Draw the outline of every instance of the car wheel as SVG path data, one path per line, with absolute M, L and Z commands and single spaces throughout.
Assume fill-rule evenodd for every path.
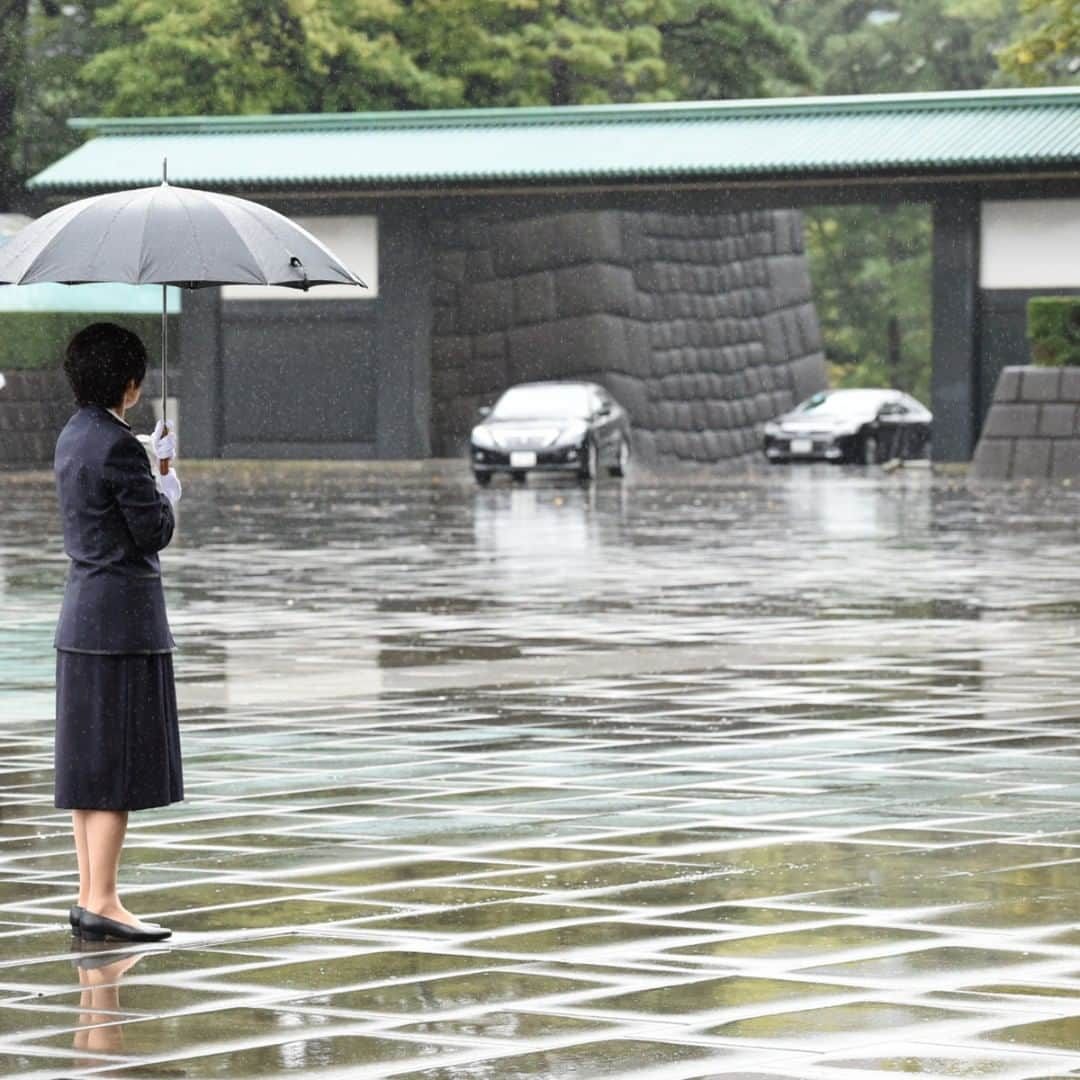
M 590 440 L 583 449 L 582 462 L 578 474 L 579 482 L 588 483 L 597 477 L 599 466 L 598 450 L 595 441 Z
M 488 472 L 474 471 L 474 477 L 478 486 L 485 487 L 491 484 L 492 477 L 492 473 Z
M 525 484 L 527 480 L 527 472 L 522 470 L 518 470 L 511 473 L 513 482 L 517 484 Z
M 616 463 L 609 466 L 609 475 L 613 477 L 620 478 L 625 477 L 627 471 L 629 466 L 631 453 L 629 442 L 624 439 L 620 439 Z

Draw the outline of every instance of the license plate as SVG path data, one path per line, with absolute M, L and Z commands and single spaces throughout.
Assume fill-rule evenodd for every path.
M 510 466 L 513 468 L 525 468 L 534 467 L 537 463 L 537 453 L 530 451 L 513 451 L 510 455 Z
M 808 454 L 812 453 L 813 449 L 813 441 L 810 439 L 792 439 L 790 446 L 791 453 L 799 455 Z

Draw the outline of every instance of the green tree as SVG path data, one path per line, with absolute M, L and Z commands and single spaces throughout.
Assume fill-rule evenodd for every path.
M 930 217 L 923 205 L 815 208 L 804 213 L 806 246 L 815 298 L 829 362 L 831 382 L 841 386 L 895 386 L 927 401 L 930 391 Z
M 8 208 L 18 190 L 19 176 L 16 133 L 18 100 L 21 80 L 24 68 L 26 26 L 29 13 L 29 0 L 0 0 L 0 210 Z
M 818 91 L 827 94 L 852 94 L 977 89 L 1010 81 L 999 70 L 994 53 L 1010 41 L 1016 25 L 1019 0 L 827 0 L 809 3 L 804 0 L 774 0 L 774 10 L 782 24 L 799 29 L 819 71 Z
M 1066 84 L 1080 82 L 1080 4 L 1075 0 L 1022 0 L 1021 10 L 1026 17 L 1026 23 L 1018 39 L 1000 53 L 999 58 L 1002 68 L 1028 84 Z
M 401 40 L 424 69 L 436 73 L 457 86 L 455 105 L 478 107 L 589 104 L 671 97 L 658 23 L 676 7 L 670 0 L 473 0 L 414 0 L 399 25 Z
M 389 0 L 170 0 L 116 0 L 99 11 L 97 24 L 112 36 L 112 43 L 86 64 L 83 76 L 99 95 L 105 115 L 168 115 L 233 114 L 428 107 L 447 104 L 455 94 L 444 78 L 422 70 L 403 47 L 394 30 L 404 8 Z
M 31 0 L 24 38 L 24 66 L 19 95 L 16 130 L 18 171 L 24 176 L 36 172 L 77 145 L 80 138 L 66 127 L 68 117 L 96 111 L 93 91 L 80 80 L 80 70 L 103 44 L 103 32 L 96 27 L 96 12 L 104 0 L 56 3 Z
M 762 97 L 805 90 L 813 85 L 815 73 L 808 60 L 799 35 L 791 28 L 781 26 L 772 16 L 767 6 L 755 0 L 705 0 L 674 5 L 675 9 L 661 27 L 665 56 L 674 71 L 670 89 L 679 100 L 701 100 Z
M 807 250 L 832 381 L 839 385 L 894 385 L 924 398 L 929 395 L 931 327 L 930 277 L 932 230 L 928 206 L 911 205 L 895 207 L 863 206 L 813 208 L 805 213 Z M 975 89 L 1009 82 L 995 61 L 995 52 L 1008 42 L 1015 29 L 1018 0 L 774 0 L 773 9 L 780 23 L 799 31 L 819 70 L 817 90 L 825 95 Z
M 91 60 L 83 74 L 101 96 L 106 114 L 202 114 L 578 104 L 670 99 L 682 96 L 740 96 L 764 92 L 775 81 L 806 85 L 811 75 L 793 32 L 782 30 L 756 0 L 355 0 L 115 0 L 101 10 L 98 24 L 119 39 Z

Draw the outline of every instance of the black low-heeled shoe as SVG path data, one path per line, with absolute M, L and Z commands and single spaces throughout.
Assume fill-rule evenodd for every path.
M 163 940 L 171 936 L 172 930 L 153 924 L 140 924 L 133 926 L 101 916 L 84 908 L 80 921 L 80 931 L 83 939 L 91 941 L 115 940 L 133 942 L 154 942 Z
M 76 905 L 72 905 L 69 909 L 69 921 L 71 928 L 72 934 L 80 934 L 81 920 L 84 910 L 82 906 Z

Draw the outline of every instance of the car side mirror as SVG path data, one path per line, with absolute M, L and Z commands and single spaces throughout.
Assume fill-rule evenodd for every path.
M 481 419 L 486 419 L 493 411 L 491 406 L 482 406 L 477 410 L 478 414 Z
M 611 415 L 612 411 L 611 404 L 605 403 L 599 406 L 596 413 L 597 417 L 603 418 Z

